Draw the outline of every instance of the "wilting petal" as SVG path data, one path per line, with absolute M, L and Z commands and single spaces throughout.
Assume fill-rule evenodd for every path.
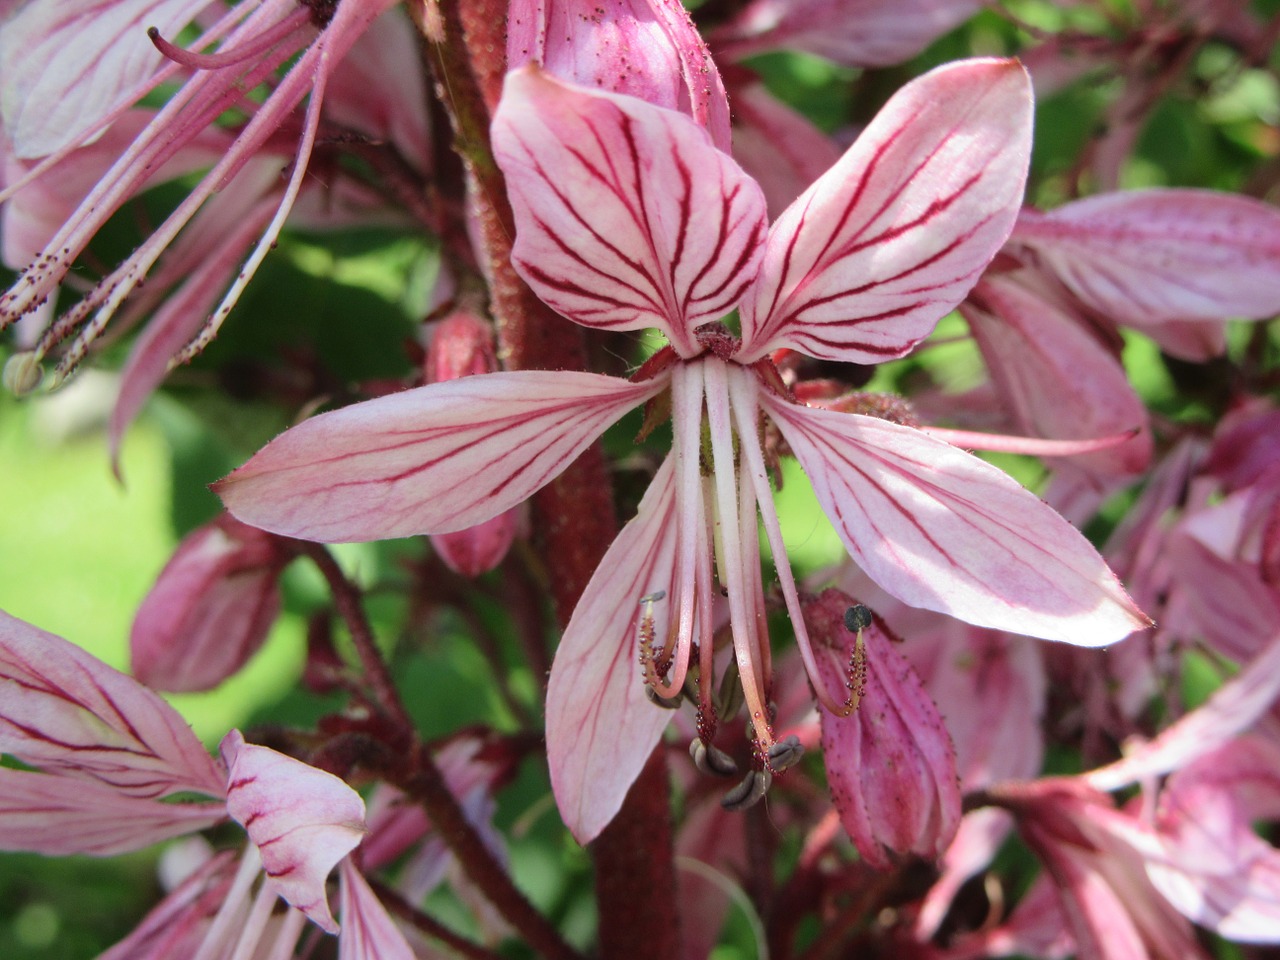
M 513 70 L 531 62 L 539 63 L 552 75 L 581 86 L 630 95 L 662 107 L 683 112 L 709 131 L 716 145 L 729 152 L 729 106 L 719 73 L 685 7 L 677 0 L 516 0 L 511 3 L 507 26 L 507 70 Z
M 1047 213 L 1024 211 L 1011 239 L 1027 246 L 1084 302 L 1117 321 L 1144 324 L 1174 320 L 1272 317 L 1280 310 L 1280 211 L 1255 199 L 1207 190 L 1157 189 L 1103 194 L 1077 201 Z
M 1021 200 L 1030 150 L 1032 116 L 1030 82 L 1020 65 L 1011 60 L 971 60 L 940 68 L 908 84 L 890 100 L 841 160 L 787 209 L 770 230 L 759 277 L 742 299 L 743 363 L 757 359 L 780 347 L 790 347 L 818 358 L 873 364 L 905 354 L 964 297 L 1009 234 Z
M 222 741 L 221 750 L 229 769 L 227 810 L 245 829 L 261 855 L 264 870 L 279 895 L 329 933 L 338 931 L 331 915 L 325 892 L 325 880 L 336 864 L 361 842 L 365 832 L 365 808 L 360 796 L 338 777 L 265 747 L 245 743 L 239 731 L 233 731 Z
M 885 66 L 900 63 L 918 54 L 935 39 L 960 24 L 984 5 L 978 0 L 768 0 L 755 0 L 727 25 L 710 35 L 717 56 L 736 59 L 778 49 L 805 51 L 847 66 Z
M 126 796 L 156 798 L 187 790 L 222 797 L 226 780 L 182 717 L 160 697 L 131 678 L 111 668 L 69 642 L 0 612 L 0 752 L 19 758 L 23 763 L 70 777 L 99 781 Z
M 856 563 L 886 591 L 909 605 L 943 612 L 977 625 L 1088 646 L 1105 645 L 1149 625 L 1090 543 L 1053 510 L 997 468 L 915 429 L 868 417 L 797 406 L 762 392 L 761 400 L 803 466 L 824 509 Z
M 970 326 L 995 385 L 1019 429 L 1034 436 L 1058 439 L 1102 438 L 1141 428 L 1140 433 L 1116 447 L 1072 458 L 1077 465 L 1110 474 L 1135 474 L 1144 471 L 1152 456 L 1152 445 L 1145 406 L 1132 388 L 1119 361 L 1077 320 L 1026 286 L 998 276 L 981 282 L 961 310 Z
M 340 914 L 343 926 L 338 945 L 338 960 L 414 960 L 415 954 L 361 874 L 347 858 L 343 860 L 339 868 L 341 880 L 341 899 Z
M 252 525 L 286 535 L 329 542 L 369 540 L 454 531 L 476 525 L 518 504 L 559 474 L 616 419 L 663 388 L 662 380 L 634 384 L 618 378 L 575 372 L 523 371 L 470 377 L 427 386 L 360 403 L 310 419 L 275 439 L 243 466 L 213 486 L 232 514 Z
M 653 603 L 656 637 L 665 637 L 675 590 L 676 512 L 672 460 L 669 456 L 653 480 L 635 516 L 621 532 L 601 562 L 574 611 L 556 653 L 547 692 L 546 735 L 552 785 L 563 820 L 580 843 L 592 841 L 616 813 L 672 715 L 649 701 L 639 662 L 639 598 L 663 592 L 665 597 Z
M 107 856 L 138 850 L 167 839 L 204 829 L 226 818 L 226 808 L 220 803 L 182 804 L 126 795 L 108 785 L 52 774 L 0 769 L 0 851 L 30 851 L 52 856 L 79 854 Z
M 765 229 L 765 203 L 758 186 L 687 117 L 629 97 L 593 92 L 563 84 L 531 66 L 508 75 L 493 127 L 494 154 L 506 177 L 517 225 L 513 262 L 541 299 L 578 324 L 616 330 L 660 328 L 684 357 L 700 352 L 691 337 L 696 325 L 720 318 L 734 306 L 756 266 Z
M 164 36 L 173 35 L 211 0 L 195 0 L 44 0 L 28 3 L 4 26 L 0 48 L 3 82 L 0 88 L 0 112 L 5 130 L 19 157 L 45 157 L 74 142 L 106 115 L 137 100 L 137 87 L 161 66 L 164 58 L 147 37 L 147 29 L 155 25 Z

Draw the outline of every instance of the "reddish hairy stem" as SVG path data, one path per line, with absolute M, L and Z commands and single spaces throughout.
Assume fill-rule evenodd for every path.
M 560 937 L 558 932 L 513 883 L 506 870 L 467 819 L 427 746 L 420 746 L 417 752 L 417 772 L 400 786 L 423 805 L 438 833 L 462 865 L 470 878 L 538 956 L 553 960 L 583 960 L 582 956 Z
M 350 633 L 367 682 L 377 703 L 407 739 L 412 739 L 414 726 L 399 696 L 389 671 L 375 640 L 363 608 L 359 590 L 345 575 L 327 549 L 321 544 L 299 541 L 302 550 L 317 566 L 328 584 L 338 611 Z
M 586 366 L 582 331 L 541 302 L 513 269 L 510 255 L 515 226 L 502 175 L 492 156 L 487 133 L 499 81 L 505 70 L 505 0 L 444 0 L 434 7 L 424 29 L 430 42 L 438 89 L 451 116 L 456 148 L 466 164 L 490 287 L 490 309 L 496 321 L 500 360 L 507 369 L 581 370 Z M 601 951 L 608 960 L 677 955 L 674 851 L 665 763 L 655 754 L 631 789 L 620 813 L 591 848 L 596 867 Z M 617 530 L 611 479 L 598 443 L 532 498 L 535 546 L 547 575 L 558 624 L 564 627 Z

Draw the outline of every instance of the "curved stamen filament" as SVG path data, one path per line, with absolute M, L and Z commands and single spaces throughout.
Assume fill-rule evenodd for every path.
M 706 523 L 701 487 L 699 463 L 702 399 L 702 378 L 699 365 L 682 364 L 673 371 L 671 387 L 672 398 L 673 450 L 676 476 L 677 550 L 676 595 L 673 599 L 675 622 L 659 658 L 670 662 L 671 678 L 665 683 L 657 672 L 649 678 L 654 694 L 665 699 L 682 691 L 687 674 L 695 627 L 701 625 L 703 614 L 700 608 L 708 606 L 709 596 L 699 593 L 699 583 L 703 579 L 699 569 L 707 559 L 699 531 Z
M 709 361 L 702 365 L 705 371 L 707 412 L 715 467 L 713 471 L 717 498 L 717 516 L 720 521 L 734 648 L 750 718 L 755 731 L 760 755 L 765 758 L 773 744 L 765 682 L 757 637 L 753 637 L 754 605 L 748 608 L 747 589 L 759 576 L 747 574 L 742 539 L 737 478 L 733 448 L 733 428 L 728 394 L 727 363 Z M 753 523 L 752 540 L 757 542 Z
M 850 704 L 850 694 L 833 695 L 820 675 L 803 616 L 793 575 L 788 560 L 768 481 L 764 460 L 757 433 L 758 404 L 756 380 L 745 370 L 735 370 L 729 382 L 728 392 L 739 434 L 743 473 L 749 474 L 754 484 L 762 521 L 774 559 L 775 567 L 803 661 L 819 703 L 827 710 L 838 715 L 848 715 L 856 705 L 856 699 Z M 855 693 L 856 677 L 850 676 L 846 681 L 849 690 Z
M 213 70 L 235 65 L 259 56 L 300 28 L 311 22 L 310 12 L 304 7 L 300 7 L 292 13 L 266 30 L 233 49 L 225 49 L 213 54 L 199 54 L 177 46 L 163 37 L 157 27 L 148 28 L 147 34 L 154 46 L 168 59 L 182 66 L 197 70 Z

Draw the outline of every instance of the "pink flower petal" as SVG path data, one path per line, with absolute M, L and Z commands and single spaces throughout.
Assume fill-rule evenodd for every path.
M 505 174 L 517 225 L 513 262 L 541 299 L 579 324 L 615 330 L 661 329 L 684 357 L 701 352 L 691 337 L 694 326 L 721 318 L 732 309 L 755 268 L 765 228 L 765 203 L 758 186 L 687 117 L 626 96 L 592 92 L 564 84 L 530 66 L 508 75 L 492 131 L 495 156 Z
M 1031 99 L 1029 79 L 1015 60 L 970 60 L 937 69 L 900 89 L 839 162 L 789 207 L 770 230 L 760 274 L 742 302 L 743 363 L 785 346 L 822 359 L 874 363 L 905 354 L 962 299 L 1008 236 L 1020 204 L 1030 151 Z
M 901 63 L 919 53 L 935 39 L 954 28 L 983 7 L 980 0 L 766 0 L 755 0 L 728 24 L 710 36 L 717 56 L 738 59 L 767 51 L 783 49 L 805 51 L 847 66 L 885 66 Z
M 1089 542 L 1055 512 L 997 468 L 917 430 L 874 418 L 796 406 L 762 392 L 761 400 L 805 470 L 824 509 L 856 563 L 886 591 L 909 605 L 943 612 L 977 625 L 1087 646 L 1105 645 L 1149 624 Z
M 1178 769 L 1223 746 L 1253 724 L 1280 694 L 1280 635 L 1240 672 L 1221 687 L 1200 707 L 1182 717 L 1149 742 L 1129 751 L 1123 759 L 1083 775 L 1091 786 L 1104 790 L 1113 790 Z
M 665 637 L 676 587 L 676 515 L 673 458 L 669 457 L 652 481 L 635 518 L 628 523 L 604 557 L 579 602 L 557 650 L 547 691 L 546 734 L 552 785 L 562 817 L 577 840 L 584 844 L 595 838 L 616 813 L 673 714 L 649 701 L 639 661 L 640 598 L 662 592 L 666 595 L 652 604 L 656 636 Z
M 0 113 L 5 131 L 20 157 L 32 158 L 49 155 L 79 139 L 104 116 L 137 100 L 140 86 L 166 62 L 147 36 L 147 29 L 153 25 L 168 37 L 188 23 L 210 0 L 45 0 L 25 4 L 0 33 L 0 59 L 5 69 L 0 94 Z
M 1122 365 L 1079 321 L 1031 288 L 997 275 L 978 284 L 962 311 L 971 328 L 994 383 L 1019 429 L 1032 435 L 1056 439 L 1102 438 L 1141 428 L 1140 433 L 1116 447 L 1072 458 L 1076 465 L 1107 474 L 1137 474 L 1146 469 L 1153 453 L 1146 408 L 1130 385 Z
M 360 796 L 338 777 L 265 747 L 246 744 L 238 730 L 226 735 L 220 749 L 229 769 L 227 811 L 244 828 L 261 855 L 264 870 L 279 896 L 301 911 L 328 933 L 338 932 L 326 899 L 325 881 L 336 864 L 361 842 L 365 832 L 365 808 Z
M 155 798 L 187 790 L 221 798 L 226 779 L 181 716 L 160 697 L 131 678 L 111 668 L 65 640 L 0 612 L 0 750 L 31 766 L 75 778 L 98 781 L 125 796 Z
M 445 533 L 474 526 L 516 505 L 555 477 L 624 412 L 659 392 L 662 380 L 634 384 L 613 377 L 573 372 L 522 371 L 474 376 L 431 385 L 360 403 L 308 420 L 272 441 L 246 464 L 213 486 L 231 513 L 249 524 L 286 535 L 329 542 L 383 539 L 425 533 Z
M 77 854 L 112 856 L 144 848 L 158 842 L 209 827 L 226 818 L 226 808 L 220 803 L 174 803 L 127 795 L 106 784 L 59 775 L 0 769 L 0 850 L 37 852 L 51 857 Z
M 132 673 L 155 690 L 175 691 L 209 690 L 239 670 L 262 645 L 280 607 L 278 576 L 293 554 L 276 537 L 223 515 L 185 537 L 138 609 L 130 634 Z
M 341 890 L 340 914 L 343 926 L 338 945 L 338 960 L 415 960 L 415 954 L 361 874 L 346 857 L 340 864 Z
M 1077 201 L 1047 213 L 1024 211 L 1011 239 L 1034 250 L 1043 265 L 1052 270 L 1083 302 L 1120 322 L 1148 324 L 1169 320 L 1219 320 L 1232 317 L 1263 318 L 1280 313 L 1280 211 L 1257 200 L 1231 194 L 1189 189 L 1157 189 L 1103 194 Z
M 1240 738 L 1172 775 L 1159 798 L 1158 829 L 1165 843 L 1167 858 L 1149 858 L 1146 869 L 1152 882 L 1177 909 L 1194 922 L 1234 941 L 1265 943 L 1280 941 L 1280 852 L 1254 833 L 1253 822 L 1273 819 L 1280 811 L 1280 753 L 1272 743 L 1256 738 Z

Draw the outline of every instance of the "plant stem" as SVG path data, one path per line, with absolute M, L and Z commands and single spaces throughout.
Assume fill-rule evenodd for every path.
M 412 738 L 414 726 L 393 683 L 390 673 L 375 640 L 361 601 L 360 591 L 345 575 L 326 547 L 321 544 L 299 541 L 301 550 L 316 564 L 329 586 L 336 607 L 350 634 L 367 682 L 377 703 L 406 738 Z

